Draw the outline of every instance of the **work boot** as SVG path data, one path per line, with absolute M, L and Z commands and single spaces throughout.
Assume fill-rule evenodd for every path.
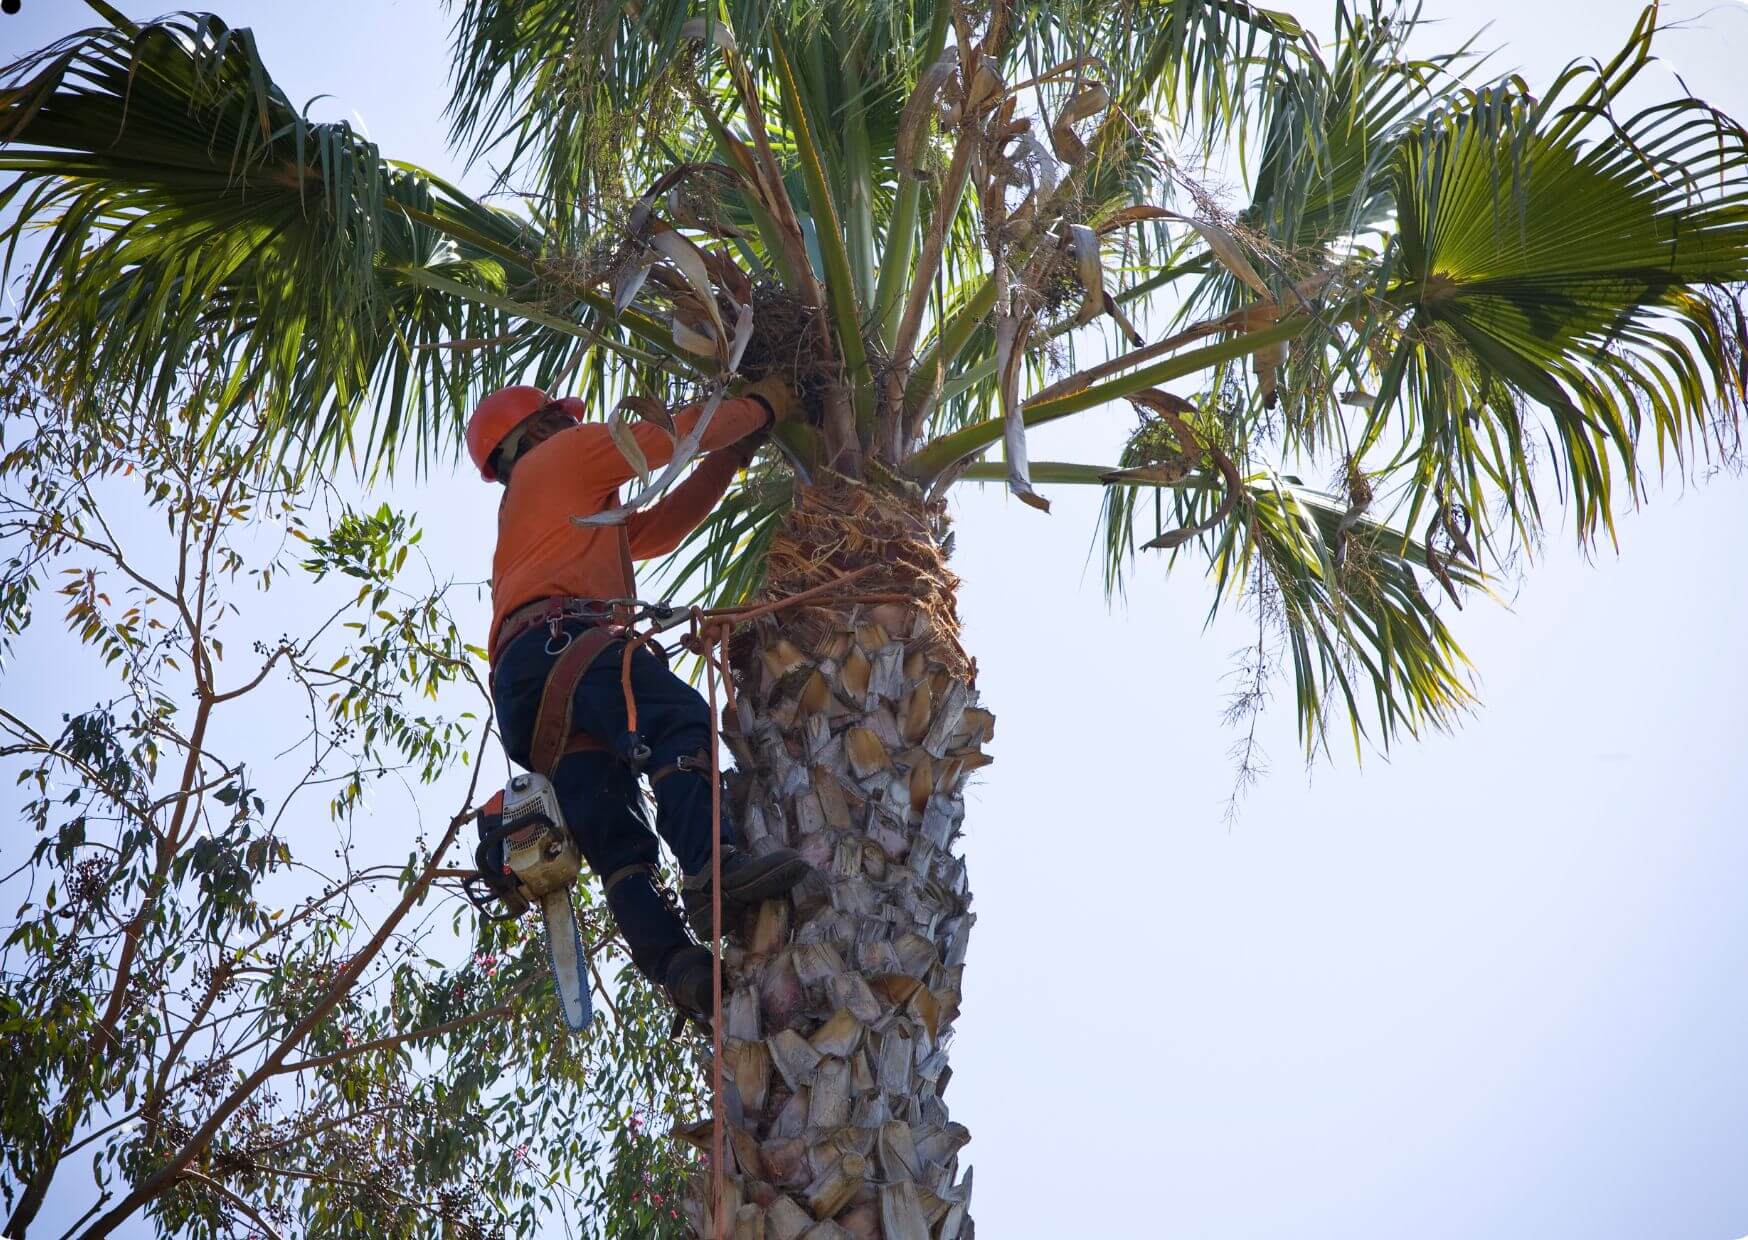
M 812 867 L 793 849 L 781 848 L 756 856 L 724 844 L 721 859 L 722 887 L 725 919 L 731 905 L 754 905 L 787 893 L 812 872 Z M 687 921 L 701 942 L 709 943 L 712 936 L 712 894 L 710 873 L 708 868 L 699 874 L 685 878 L 682 885 L 682 901 Z
M 683 1016 L 697 1020 L 708 1027 L 713 1009 L 713 955 L 709 949 L 695 945 L 689 945 L 676 951 L 666 966 L 664 987 L 670 999 Z

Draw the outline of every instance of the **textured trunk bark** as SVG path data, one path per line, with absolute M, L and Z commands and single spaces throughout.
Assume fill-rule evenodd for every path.
M 751 849 L 798 847 L 825 879 L 790 901 L 772 901 L 729 928 L 724 990 L 725 1234 L 736 1239 L 968 1240 L 971 1178 L 958 1175 L 958 1154 L 970 1133 L 950 1120 L 943 1096 L 950 1074 L 947 1061 L 972 917 L 964 863 L 951 850 L 963 817 L 963 788 L 992 732 L 993 718 L 976 705 L 975 669 L 958 644 L 953 603 L 956 580 L 945 568 L 936 521 L 912 501 L 858 487 L 810 490 L 771 549 L 766 593 L 779 598 L 868 563 L 881 566 L 855 584 L 857 593 L 902 593 L 909 602 L 830 606 L 780 614 L 739 634 L 732 646 L 738 698 L 725 737 L 737 760 L 732 801 Z M 697 1183 L 689 1221 L 700 1236 L 716 1234 L 707 1172 Z M 711 1125 L 707 1118 L 681 1135 L 708 1149 Z

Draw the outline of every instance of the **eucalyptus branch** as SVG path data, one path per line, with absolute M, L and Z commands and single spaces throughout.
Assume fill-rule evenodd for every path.
M 525 980 L 513 988 L 502 1004 L 436 1025 L 402 1034 L 387 1036 L 323 1056 L 281 1065 L 273 1074 L 278 1075 L 322 1068 L 368 1053 L 444 1035 L 484 1021 L 514 1014 L 517 1005 L 510 1001 L 520 997 L 533 985 L 532 980 Z
M 73 771 L 111 802 L 126 811 L 155 835 L 159 834 L 153 814 L 154 807 L 145 806 L 129 799 L 123 791 L 117 789 L 89 765 L 49 743 L 33 743 L 0 747 L 0 757 L 36 754 L 53 759 Z
M 44 537 L 53 540 L 65 540 L 103 555 L 136 584 L 174 606 L 178 605 L 179 595 L 140 573 L 129 561 L 114 542 L 106 543 L 75 532 L 65 527 L 39 527 Z M 100 511 L 93 505 L 90 511 L 102 523 Z M 109 533 L 105 525 L 105 534 Z
M 288 653 L 288 648 L 282 646 L 276 649 L 252 678 L 231 690 L 214 694 L 212 699 L 215 704 L 228 702 L 244 695 L 256 688 L 262 683 L 280 658 Z
M 431 883 L 440 858 L 447 853 L 464 824 L 473 821 L 479 811 L 469 807 L 452 818 L 445 836 L 423 871 L 376 930 L 366 947 L 354 956 L 318 1002 L 267 1057 L 229 1096 L 216 1106 L 206 1120 L 158 1170 L 137 1185 L 93 1224 L 86 1237 L 103 1237 L 166 1188 L 209 1144 L 225 1121 L 268 1079 L 273 1076 L 298 1043 L 344 998 L 407 913 L 420 900 Z M 477 787 L 478 763 L 466 797 L 470 807 Z
M 181 832 L 192 800 L 184 798 L 178 801 L 170 823 L 158 841 L 153 871 L 138 909 L 124 929 L 121 953 L 114 968 L 114 979 L 102 1014 L 95 1027 L 91 1041 L 93 1064 L 100 1062 L 109 1047 L 116 1045 L 115 1030 L 132 977 L 132 967 L 147 920 L 152 914 L 167 883 L 171 867 L 182 842 Z M 200 751 L 212 708 L 210 702 L 203 698 L 198 704 L 188 752 L 179 785 L 185 791 L 196 782 Z
M 220 1182 L 192 1168 L 185 1168 L 180 1174 L 180 1179 L 200 1184 L 214 1192 L 263 1231 L 269 1240 L 283 1240 L 279 1233 L 245 1200 Z
M 80 1228 L 112 1198 L 112 1192 L 107 1189 L 100 1193 L 96 1201 L 63 1233 L 61 1240 L 70 1240 Z
M 212 969 L 212 977 L 201 998 L 184 1023 L 182 1031 L 171 1043 L 160 1064 L 153 1089 L 149 1097 L 161 1100 L 165 1093 L 171 1073 L 191 1040 L 233 975 L 234 969 L 230 959 L 222 954 Z

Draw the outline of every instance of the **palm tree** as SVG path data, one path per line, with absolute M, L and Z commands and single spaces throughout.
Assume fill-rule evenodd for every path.
M 1404 50 L 1420 11 L 1406 0 L 1338 0 L 1330 39 L 1245 0 L 730 2 L 704 12 L 676 0 L 478 0 L 455 4 L 452 138 L 463 155 L 502 168 L 502 206 L 383 155 L 346 125 L 310 122 L 273 81 L 249 32 L 189 14 L 140 25 L 91 0 L 106 22 L 13 65 L 0 111 L 10 243 L 41 227 L 45 243 L 25 288 L 30 354 L 76 407 L 257 409 L 288 456 L 385 470 L 451 456 L 473 399 L 505 380 L 573 387 L 615 423 L 781 371 L 807 408 L 671 566 L 721 601 L 784 596 L 862 569 L 854 589 L 888 601 L 827 603 L 761 619 L 732 642 L 734 802 L 749 841 L 798 846 L 829 878 L 829 893 L 760 910 L 725 957 L 726 1189 L 716 1202 L 701 1179 L 691 1225 L 740 1236 L 968 1237 L 970 1190 L 943 1095 L 972 912 L 956 835 L 993 726 L 958 638 L 942 496 L 958 480 L 999 480 L 1030 507 L 1049 508 L 1040 486 L 1103 487 L 1107 565 L 1114 582 L 1141 548 L 1207 560 L 1216 606 L 1253 606 L 1289 650 L 1301 736 L 1316 751 L 1339 729 L 1377 744 L 1448 724 L 1472 701 L 1464 659 L 1443 614 L 1535 542 L 1551 506 L 1591 540 L 1660 473 L 1736 451 L 1745 326 L 1733 289 L 1748 276 L 1748 142 L 1738 124 L 1692 97 L 1627 108 L 1623 98 L 1652 59 L 1654 3 L 1614 59 L 1576 64 L 1537 95 L 1519 78 L 1483 79 L 1467 48 L 1419 59 Z M 1134 404 L 1137 424 L 1119 461 L 1029 462 L 1027 430 L 1117 402 Z M 1242 159 L 1248 202 L 1230 213 L 1195 170 Z M 673 466 L 625 502 L 645 503 L 693 453 L 682 441 Z

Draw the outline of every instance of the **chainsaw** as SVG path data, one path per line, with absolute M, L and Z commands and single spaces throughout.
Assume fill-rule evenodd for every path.
M 517 774 L 482 810 L 482 831 L 475 855 L 477 872 L 463 881 L 469 900 L 491 920 L 514 920 L 535 905 L 541 910 L 549 952 L 549 959 L 565 1023 L 573 1033 L 588 1028 L 593 1014 L 585 953 L 570 891 L 581 871 L 581 856 L 565 823 L 552 782 L 539 774 Z

